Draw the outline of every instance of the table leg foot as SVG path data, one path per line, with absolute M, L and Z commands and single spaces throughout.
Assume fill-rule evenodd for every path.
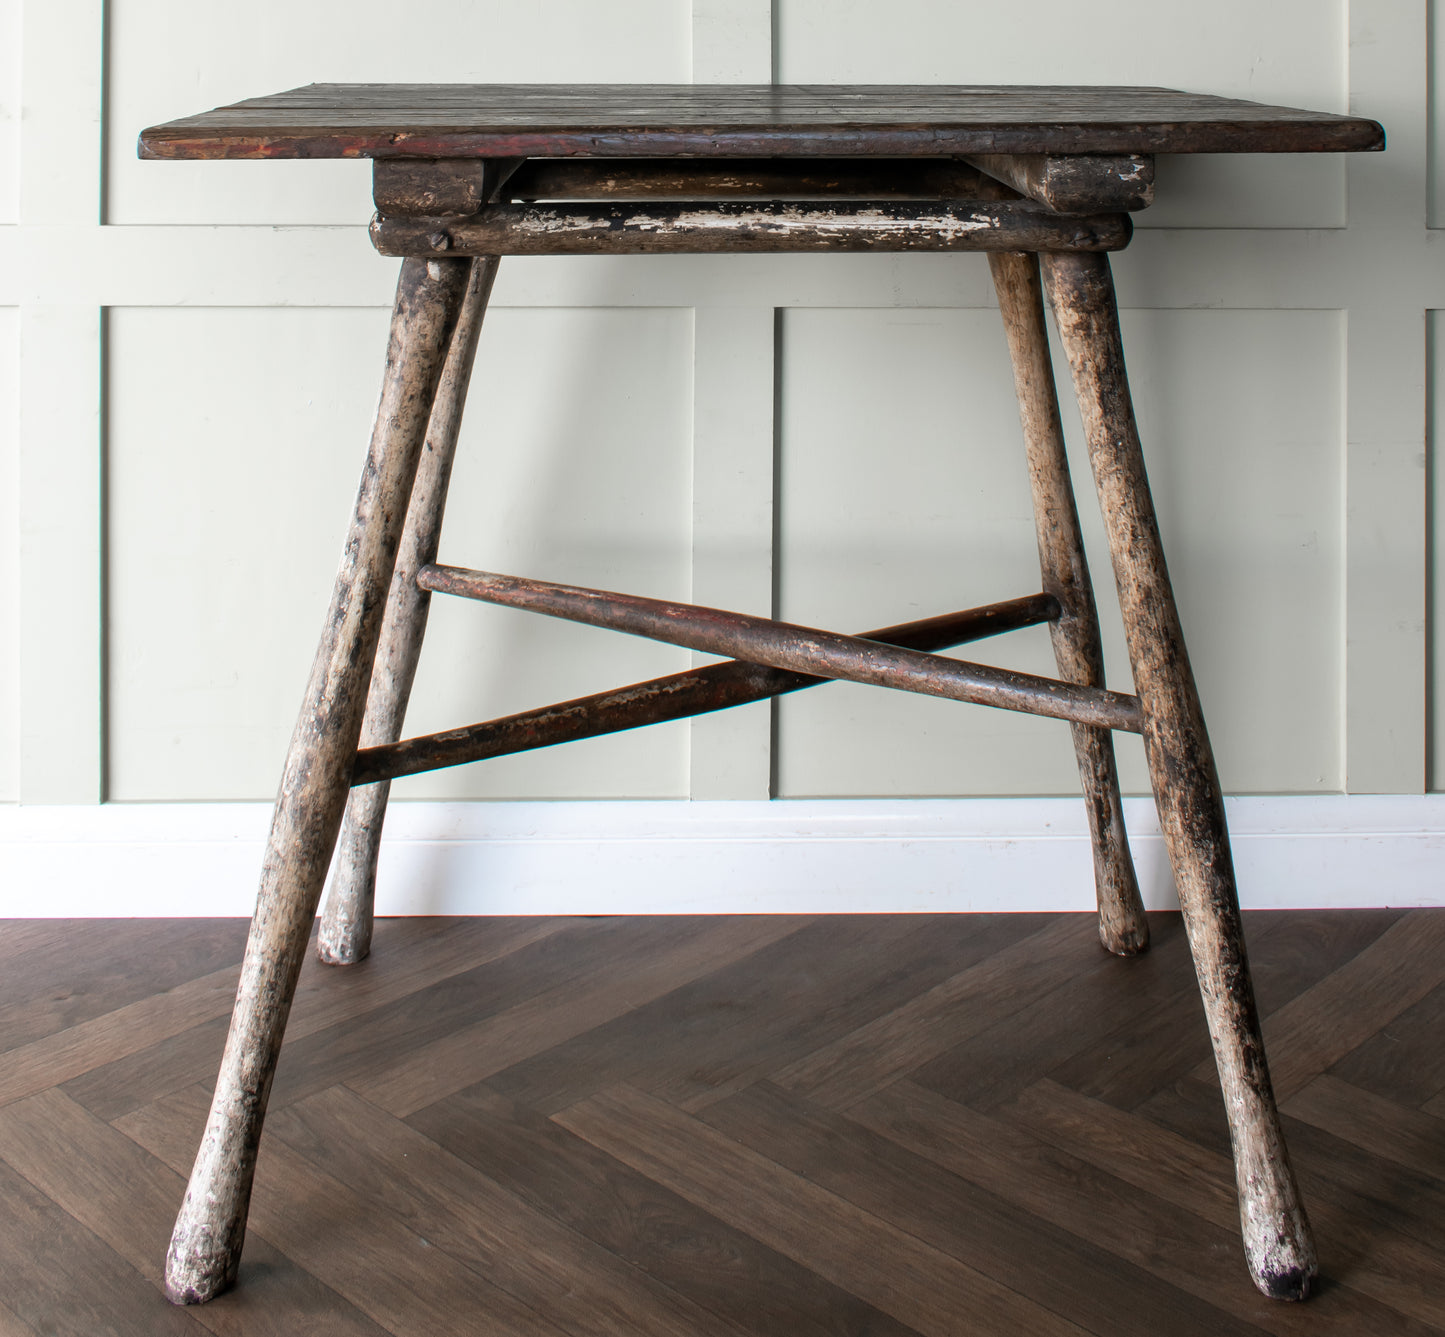
M 1092 687 L 1105 685 L 1102 641 L 1066 454 L 1046 328 L 1037 255 L 1026 253 L 990 253 L 989 260 L 1011 356 L 1028 463 L 1044 591 L 1057 598 L 1062 612 L 1050 628 L 1060 678 Z M 1112 739 L 1108 730 L 1074 725 L 1073 736 L 1090 828 L 1101 944 L 1113 954 L 1132 956 L 1148 948 L 1149 932 L 1128 843 Z
M 399 740 L 423 640 L 431 595 L 416 585 L 416 569 L 435 561 L 460 426 L 483 319 L 498 265 L 497 256 L 472 260 L 466 293 L 438 386 L 390 588 L 360 740 L 365 747 Z M 369 955 L 372 936 L 376 877 L 381 838 L 390 789 L 389 781 L 356 788 L 350 793 L 316 948 L 321 961 L 335 965 L 354 964 Z
M 1267 1065 L 1248 966 L 1220 785 L 1170 583 L 1129 395 L 1109 264 L 1103 256 L 1050 254 L 1044 258 L 1044 274 L 1063 345 L 1068 354 L 1109 539 L 1134 677 L 1144 721 L 1143 739 L 1160 821 L 1172 863 L 1214 1050 L 1232 1136 L 1245 1252 L 1257 1288 L 1275 1298 L 1304 1299 L 1318 1271 L 1311 1231 L 1288 1159 Z
M 381 404 L 329 613 L 282 777 L 228 1038 L 207 1123 L 166 1259 L 166 1294 L 177 1303 L 203 1303 L 233 1283 L 239 1263 L 259 1139 L 281 1039 L 347 794 L 386 597 L 432 402 L 467 281 L 468 263 L 459 260 L 407 261 L 403 265 L 393 318 Z

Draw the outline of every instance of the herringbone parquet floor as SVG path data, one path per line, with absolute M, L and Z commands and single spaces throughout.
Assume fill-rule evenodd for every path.
M 1253 1291 L 1242 1262 L 1227 1138 L 1200 1007 L 1178 916 L 1153 916 L 1154 949 L 1134 962 L 1106 957 L 1081 915 L 404 920 L 380 923 L 372 960 L 344 971 L 307 964 L 271 1101 L 239 1289 L 203 1308 L 173 1310 L 158 1291 L 165 1244 L 200 1130 L 228 1016 L 246 925 L 231 920 L 0 923 L 0 1337 L 46 1334 L 500 1334 L 734 1335 L 1073 1334 L 1222 1337 L 1250 1333 L 1401 1337 L 1445 1332 L 1445 911 L 1252 914 L 1248 938 L 1291 1148 L 1320 1241 L 1325 1285 L 1307 1306 L 1271 1304 Z

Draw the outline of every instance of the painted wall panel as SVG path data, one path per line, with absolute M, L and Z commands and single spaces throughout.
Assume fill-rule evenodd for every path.
M 108 117 L 108 220 L 115 223 L 362 223 L 369 217 L 370 168 L 368 163 L 139 163 L 135 156 L 135 135 L 151 124 L 222 104 L 314 82 L 686 82 L 691 70 L 689 10 L 674 0 L 631 0 L 622 16 L 615 7 L 582 0 L 537 0 L 522 6 L 494 0 L 458 5 L 452 0 L 413 0 L 400 21 L 396 7 L 381 0 L 352 0 L 343 7 L 325 0 L 258 0 L 243 11 L 209 0 L 188 4 L 184 23 L 168 0 L 117 0 L 111 6 Z
M 1302 792 L 1340 787 L 1342 321 L 1334 312 L 1133 312 L 1123 318 L 1139 416 L 1173 574 L 1226 788 L 1234 792 Z M 1038 580 L 1027 483 L 1003 340 L 993 311 L 867 312 L 789 311 L 784 321 L 780 587 L 784 618 L 839 629 L 858 629 L 1032 592 Z M 779 704 L 778 790 L 787 796 L 1069 793 L 1077 786 L 1067 730 L 1051 721 L 836 684 Z M 1128 690 L 1127 662 L 1075 410 L 1065 403 L 1081 509 L 1101 597 L 1111 684 Z M 1009 667 L 1051 673 L 1047 634 L 1035 629 L 956 653 Z M 1120 762 L 1128 789 L 1147 785 L 1137 740 L 1123 739 Z
M 0 0 L 0 225 L 15 223 L 18 216 L 20 145 L 19 131 L 21 96 L 21 41 L 20 0 Z
M 1427 222 L 1431 228 L 1445 227 L 1445 98 L 1441 94 L 1439 80 L 1445 69 L 1445 13 L 1436 0 L 1428 0 L 1428 66 L 1426 119 L 1428 197 L 1427 202 Z
M 18 483 L 18 354 L 19 314 L 17 308 L 0 308 L 0 802 L 13 802 L 19 795 L 19 710 L 19 519 L 20 503 Z
M 1445 390 L 1445 353 L 1440 310 L 1427 311 L 1427 453 L 1429 552 L 1427 625 L 1429 629 L 1429 678 L 1427 692 L 1426 786 L 1432 792 L 1445 791 L 1445 544 L 1442 540 L 1441 522 L 1445 512 L 1445 468 L 1440 455 L 1445 445 L 1445 409 L 1442 405 L 1442 394 Z
M 957 5 L 944 0 L 775 0 L 777 80 L 788 83 L 1145 84 L 1342 112 L 1348 109 L 1344 0 L 1281 0 L 1264 6 L 1249 0 L 1224 0 L 1207 6 L 1140 0 L 1115 0 L 1105 11 L 1064 0 L 1035 0 L 1007 6 Z M 1292 156 L 1275 159 L 1177 158 L 1160 167 L 1161 203 L 1139 218 L 1140 226 L 1342 227 L 1345 179 L 1340 161 L 1326 157 Z
M 388 316 L 379 310 L 126 310 L 111 313 L 109 494 L 109 796 L 115 800 L 271 798 L 325 608 L 375 403 Z M 687 594 L 691 318 L 687 311 L 496 311 L 486 325 L 443 559 L 680 597 Z M 410 723 L 418 731 L 445 727 L 685 667 L 683 652 L 439 598 Z M 512 796 L 667 796 L 686 792 L 686 733 L 679 726 L 479 770 L 452 772 L 398 786 L 412 797 L 500 792 Z

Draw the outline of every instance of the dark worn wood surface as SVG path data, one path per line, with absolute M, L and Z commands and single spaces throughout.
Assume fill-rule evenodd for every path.
M 233 1282 L 245 1231 L 247 1207 L 262 1123 L 302 958 L 348 798 L 350 762 L 360 737 L 372 667 L 397 551 L 434 396 L 471 271 L 466 261 L 406 261 L 398 283 L 381 400 L 330 607 L 288 754 L 267 845 L 256 909 L 211 1112 L 174 1231 L 167 1263 L 167 1290 L 178 1303 L 202 1303 Z
M 198 1014 L 164 1025 L 168 997 L 204 998 L 219 971 L 233 983 L 247 936 L 245 921 L 0 922 L 0 1333 L 365 1337 L 461 1332 L 733 1337 L 1086 1332 L 1105 1337 L 1440 1337 L 1445 1318 L 1445 1121 L 1429 1111 L 1445 1090 L 1438 1029 L 1428 1024 L 1445 985 L 1445 911 L 1247 913 L 1251 960 L 1274 1052 L 1301 1055 L 1282 1109 L 1319 1236 L 1323 1286 L 1306 1307 L 1276 1305 L 1257 1294 L 1239 1264 L 1233 1176 L 1219 1089 L 1207 1067 L 1208 1040 L 1178 915 L 1150 915 L 1155 949 L 1129 961 L 1100 952 L 1090 915 L 380 920 L 374 957 L 346 972 L 305 964 L 263 1147 L 240 1288 L 198 1309 L 173 1310 L 160 1292 L 165 1241 L 205 1113 L 224 1030 Z M 153 955 L 117 989 L 116 949 Z
M 1139 724 L 1137 699 L 1119 693 L 983 665 L 734 612 L 455 567 L 436 565 L 421 568 L 416 579 L 422 588 L 621 631 L 709 654 L 723 655 L 789 671 L 875 685 L 1135 732 Z
M 720 710 L 820 685 L 829 679 L 772 669 L 743 661 L 731 660 L 473 725 L 358 750 L 352 785 L 365 786 L 394 778 Z M 1059 617 L 1059 604 L 1052 596 L 1039 594 L 961 612 L 863 632 L 862 638 L 932 653 Z
M 1063 215 L 1028 201 L 995 202 L 968 200 L 927 202 L 843 202 L 811 205 L 789 201 L 761 203 L 496 205 L 463 219 L 377 216 L 371 227 L 371 239 L 382 254 L 391 256 L 706 253 L 1119 250 L 1128 244 L 1133 230 L 1127 214 Z
M 1062 614 L 1049 624 L 1060 679 L 1100 688 L 1106 683 L 1101 633 L 1068 464 L 1046 327 L 1038 258 L 1031 254 L 996 253 L 989 260 L 1013 370 L 1031 488 L 1043 589 L 1057 600 Z M 1107 731 L 1074 725 L 1073 736 L 1091 834 L 1101 941 L 1113 953 L 1130 956 L 1147 948 L 1148 931 L 1125 826 L 1112 737 Z
M 965 199 L 977 196 L 981 171 L 957 159 L 741 159 L 678 159 L 527 159 L 507 181 L 501 198 L 522 201 L 618 200 L 791 199 Z M 446 211 L 426 209 L 416 212 L 435 213 Z
M 1106 257 L 1054 254 L 1042 256 L 1042 271 L 1061 341 L 1069 361 L 1112 557 L 1134 683 L 1143 717 L 1145 755 L 1207 1016 L 1233 1137 L 1245 1252 L 1260 1289 L 1279 1298 L 1300 1299 L 1309 1295 L 1317 1271 L 1312 1234 L 1283 1139 L 1244 943 L 1223 796 L 1173 594 L 1129 392 L 1111 273 Z
M 146 129 L 139 136 L 142 158 L 382 157 L 873 156 L 953 156 L 965 154 L 1092 154 L 1340 151 L 1383 148 L 1383 130 L 1371 120 L 1158 88 L 911 85 L 818 86 L 318 84 L 246 101 Z
M 360 740 L 362 748 L 394 743 L 400 738 L 426 628 L 430 596 L 415 584 L 416 570 L 435 561 L 467 392 L 486 309 L 498 267 L 496 256 L 475 259 L 436 391 L 393 573 L 368 692 Z M 383 782 L 349 794 L 317 945 L 321 959 L 335 965 L 351 965 L 369 953 L 376 877 L 390 783 Z

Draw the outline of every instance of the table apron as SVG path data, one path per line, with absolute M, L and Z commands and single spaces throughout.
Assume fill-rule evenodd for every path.
M 375 217 L 371 226 L 372 240 L 380 253 L 393 256 L 800 252 L 1001 251 L 1058 252 L 1119 250 L 1128 244 L 1133 231 L 1125 213 L 1081 217 L 1059 215 L 1030 202 L 969 200 L 928 202 L 868 201 L 820 205 L 795 202 L 733 203 L 493 205 L 467 218 Z

